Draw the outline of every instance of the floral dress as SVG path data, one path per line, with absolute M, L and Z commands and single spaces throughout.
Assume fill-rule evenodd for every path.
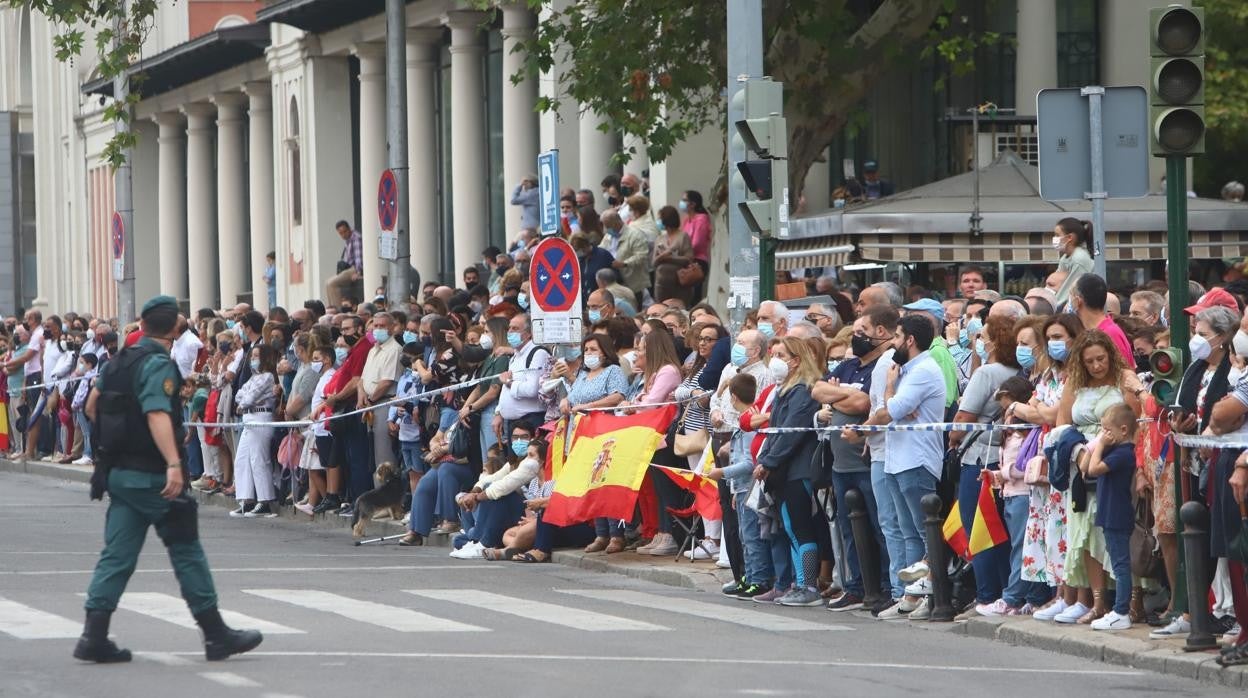
M 1023 542 L 1021 578 L 1026 581 L 1045 583 L 1050 586 L 1056 586 L 1065 582 L 1065 569 L 1067 512 L 1063 493 L 1047 485 L 1031 485 L 1028 516 L 1025 528 Z M 1040 376 L 1035 388 L 1037 399 L 1047 407 L 1053 407 L 1060 403 L 1064 382 L 1052 368 Z
M 1085 552 L 1100 562 L 1108 576 L 1112 576 L 1112 566 L 1109 560 L 1102 530 L 1094 524 L 1097 507 L 1097 499 L 1093 491 L 1088 493 L 1086 510 L 1079 512 L 1072 511 L 1072 487 L 1065 494 L 1068 511 L 1067 524 L 1067 550 L 1066 561 L 1067 585 L 1079 588 L 1088 588 L 1090 584 L 1084 557 Z M 1073 427 L 1082 432 L 1089 442 L 1089 446 L 1100 430 L 1100 419 L 1109 407 L 1123 402 L 1122 392 L 1116 385 L 1083 388 L 1076 392 L 1071 414 Z

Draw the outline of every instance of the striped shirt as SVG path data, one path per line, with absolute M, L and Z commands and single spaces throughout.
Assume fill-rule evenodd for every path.
M 363 273 L 362 235 L 358 230 L 353 230 L 349 237 L 345 242 L 344 249 L 342 254 L 341 261 L 349 263 L 353 267 L 359 272 Z

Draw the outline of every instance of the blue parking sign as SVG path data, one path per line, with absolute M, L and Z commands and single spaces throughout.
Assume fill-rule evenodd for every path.
M 542 235 L 554 235 L 559 233 L 560 224 L 558 149 L 553 149 L 538 155 L 538 179 L 540 207 L 540 231 Z

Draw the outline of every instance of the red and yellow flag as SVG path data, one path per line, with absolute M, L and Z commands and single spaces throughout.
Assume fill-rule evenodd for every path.
M 720 504 L 718 486 L 714 480 L 688 470 L 679 469 L 663 466 L 653 465 L 652 467 L 660 471 L 681 488 L 694 494 L 695 498 L 694 507 L 700 516 L 708 520 L 720 520 L 722 516 L 722 509 Z
M 548 523 L 563 526 L 590 520 L 596 517 L 631 519 L 641 485 L 654 452 L 675 415 L 675 406 L 670 406 L 626 416 L 618 416 L 603 412 L 594 412 L 580 419 L 576 427 L 572 448 L 556 480 L 556 485 L 542 519 Z
M 543 475 L 544 480 L 557 480 L 566 460 L 566 446 L 570 440 L 568 436 L 570 429 L 566 418 L 561 418 L 554 425 L 551 435 L 545 463 L 544 465 L 545 471 Z
M 952 549 L 966 560 L 971 560 L 975 554 L 1005 542 L 1009 539 L 1008 533 L 999 515 L 989 480 L 983 480 L 981 486 L 971 530 L 968 535 L 963 525 L 959 504 L 955 501 L 942 529 L 945 538 Z

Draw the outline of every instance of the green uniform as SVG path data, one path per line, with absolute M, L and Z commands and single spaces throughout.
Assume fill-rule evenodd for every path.
M 181 501 L 189 508 L 179 509 L 179 521 L 171 523 L 170 510 L 176 505 L 160 495 L 166 484 L 164 464 L 151 458 L 150 446 L 146 453 L 132 458 L 126 452 L 113 463 L 107 479 L 109 501 L 105 529 L 105 544 L 88 590 L 85 608 L 89 611 L 111 611 L 115 609 L 135 568 L 149 528 L 154 526 L 159 537 L 165 542 L 182 594 L 193 614 L 217 608 L 217 598 L 210 571 L 194 525 L 195 510 L 189 500 Z M 145 337 L 136 347 L 125 350 L 113 361 L 121 361 L 127 351 L 138 349 L 156 350 L 137 367 L 132 390 L 140 413 L 165 412 L 171 415 L 177 433 L 182 417 L 179 393 L 181 382 L 179 371 L 164 346 Z M 151 443 L 149 431 L 133 441 Z M 137 428 L 147 430 L 145 419 Z

